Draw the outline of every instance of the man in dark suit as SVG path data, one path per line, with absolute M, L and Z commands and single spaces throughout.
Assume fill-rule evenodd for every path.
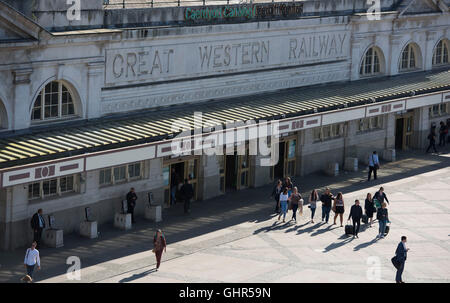
M 355 200 L 355 204 L 351 207 L 350 213 L 348 219 L 349 221 L 351 217 L 353 222 L 354 237 L 359 238 L 358 236 L 359 228 L 360 230 L 361 221 L 363 213 L 362 206 L 361 208 L 359 200 Z
M 46 227 L 44 218 L 43 217 L 43 211 L 42 209 L 38 209 L 37 213 L 34 214 L 31 220 L 31 227 L 33 230 L 33 237 L 37 244 L 36 248 L 39 249 L 40 247 L 40 242 L 42 235 L 42 230 Z
M 184 183 L 180 190 L 180 193 L 184 200 L 184 213 L 186 214 L 190 212 L 190 201 L 194 196 L 194 192 L 193 187 L 189 182 L 187 178 L 186 180 L 185 178 Z
M 404 268 L 405 262 L 407 258 L 407 253 L 409 250 L 409 248 L 406 248 L 407 237 L 402 235 L 401 240 L 401 241 L 398 245 L 395 254 L 399 265 L 397 269 L 396 278 L 396 283 L 404 283 L 402 280 L 402 275 Z
M 131 214 L 132 219 L 132 223 L 134 223 L 136 222 L 134 218 L 134 209 L 136 205 L 137 196 L 134 188 L 131 188 L 129 193 L 128 193 L 126 197 L 127 203 L 127 212 Z

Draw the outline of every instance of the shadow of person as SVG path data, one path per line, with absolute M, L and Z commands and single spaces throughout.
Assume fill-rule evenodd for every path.
M 341 247 L 353 241 L 355 239 L 351 236 L 344 235 L 339 238 L 340 239 L 345 239 L 345 240 L 340 242 L 334 243 L 331 244 L 326 247 L 325 247 L 323 252 L 325 253 L 337 248 Z
M 372 240 L 368 242 L 362 243 L 354 247 L 354 251 L 358 251 L 359 250 L 367 247 L 378 242 L 379 239 L 377 238 L 376 238 L 372 239 Z
M 120 283 L 124 283 L 131 282 L 138 279 L 142 278 L 154 272 L 156 272 L 156 270 L 154 267 L 153 269 L 137 274 L 135 274 L 129 277 L 121 279 L 119 282 Z

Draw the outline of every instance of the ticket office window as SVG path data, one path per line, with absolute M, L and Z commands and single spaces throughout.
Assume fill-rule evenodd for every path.
M 41 181 L 28 184 L 28 200 L 45 199 L 51 197 L 63 196 L 70 193 L 74 193 L 78 192 L 79 188 L 79 175 L 70 175 L 68 176 L 60 177 Z

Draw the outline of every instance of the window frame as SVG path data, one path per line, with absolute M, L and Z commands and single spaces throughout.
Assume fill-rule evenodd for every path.
M 66 84 L 61 81 L 54 80 L 49 82 L 43 86 L 34 100 L 31 112 L 31 123 L 37 123 L 51 121 L 62 120 L 72 118 L 77 116 L 77 112 L 75 102 L 74 94 L 71 88 Z M 52 104 L 53 99 L 50 99 L 50 105 L 46 105 L 46 96 L 49 95 L 56 94 L 52 90 L 49 94 L 46 89 L 49 84 L 51 88 L 54 83 L 58 84 L 57 97 L 57 104 L 55 105 Z M 46 117 L 46 108 L 49 107 L 51 113 L 51 108 L 57 106 L 57 116 L 51 116 Z M 40 114 L 39 118 L 34 118 L 35 109 L 38 98 L 40 98 L 40 104 L 39 108 Z M 70 110 L 70 106 L 74 107 L 73 108 L 73 113 L 65 114 L 63 116 L 63 106 L 67 106 Z M 63 103 L 63 94 L 67 92 L 71 102 Z
M 74 193 L 78 193 L 79 187 L 79 174 L 70 175 L 62 176 L 54 178 L 46 179 L 34 182 L 28 184 L 28 201 L 44 200 L 48 198 L 57 198 L 68 195 Z M 49 182 L 49 190 L 51 186 L 50 183 L 54 180 L 56 180 L 56 193 L 44 194 L 44 183 Z M 61 179 L 66 179 L 68 178 L 72 178 L 72 189 L 63 191 L 61 189 Z M 39 186 L 39 196 L 34 195 L 30 196 L 30 189 L 35 186 Z M 31 192 L 34 193 L 33 189 Z
M 368 77 L 380 75 L 384 74 L 382 63 L 383 61 L 383 57 L 382 52 L 379 48 L 374 45 L 367 49 L 363 56 L 360 64 L 359 75 L 361 77 Z M 370 56 L 370 63 L 368 64 L 367 65 L 368 56 Z M 367 67 L 369 68 L 369 72 L 367 72 Z M 376 70 L 378 66 L 378 71 L 376 71 Z
M 104 187 L 111 186 L 116 184 L 127 183 L 135 180 L 139 180 L 143 178 L 143 172 L 144 162 L 142 161 L 137 161 L 139 162 L 135 162 L 123 165 L 115 166 L 107 168 L 101 169 L 99 171 L 99 185 L 100 187 Z M 114 173 L 115 169 L 120 169 L 122 168 L 126 169 L 125 170 L 125 178 L 123 179 L 116 180 L 115 175 Z M 101 183 L 101 175 L 102 171 L 107 172 L 105 171 L 109 171 L 110 180 L 107 182 Z M 130 167 L 132 166 L 136 167 L 134 166 L 139 165 L 139 175 L 136 175 L 130 176 Z
M 343 136 L 344 128 L 345 123 L 334 123 L 336 124 L 332 124 L 315 128 L 313 130 L 313 139 L 314 143 L 340 138 Z M 324 130 L 327 134 L 327 136 L 324 136 Z M 319 134 L 319 138 L 317 138 L 317 134 Z
M 383 115 L 378 115 L 376 116 L 369 117 L 358 119 L 357 122 L 358 124 L 357 133 L 363 133 L 373 131 L 382 130 L 383 128 L 384 121 L 383 120 Z M 376 121 L 374 124 L 374 120 Z
M 433 105 L 429 107 L 429 117 L 432 118 L 440 117 L 445 116 L 450 114 L 450 102 L 444 102 L 446 103 L 441 103 Z M 436 105 L 438 108 L 437 114 L 434 109 Z M 442 108 L 446 107 L 445 108 L 445 109 Z
M 403 49 L 400 55 L 399 70 L 401 72 L 405 72 L 419 70 L 420 68 L 420 61 L 419 59 L 420 53 L 417 49 L 417 46 L 412 42 L 406 45 Z M 407 63 L 407 67 L 403 66 L 404 61 L 408 62 Z M 404 58 L 405 51 L 407 56 L 406 61 Z M 411 62 L 414 62 L 414 66 L 411 66 Z
M 445 39 L 441 39 L 435 46 L 433 50 L 432 63 L 432 67 L 438 67 L 447 65 L 450 63 L 449 52 L 450 47 L 448 41 Z M 441 45 L 440 49 L 441 49 L 439 56 L 440 58 L 440 62 L 436 62 L 437 52 L 440 45 Z M 446 55 L 446 61 L 445 63 L 444 59 Z

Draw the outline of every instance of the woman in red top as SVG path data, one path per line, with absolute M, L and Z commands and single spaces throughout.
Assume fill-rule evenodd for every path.
M 154 247 L 153 251 L 155 254 L 157 263 L 156 268 L 156 272 L 160 266 L 163 250 L 166 252 L 166 241 L 164 236 L 161 230 L 159 229 L 158 229 L 156 234 L 154 237 L 153 241 Z

